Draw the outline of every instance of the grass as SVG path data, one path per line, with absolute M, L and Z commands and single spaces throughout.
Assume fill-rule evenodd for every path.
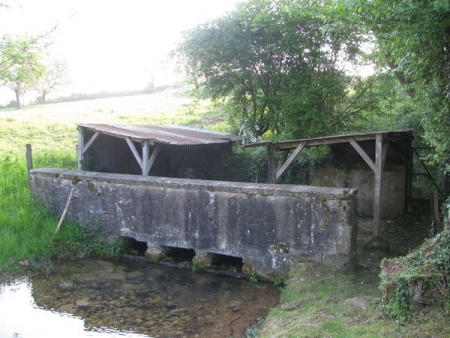
M 80 228 L 74 224 L 67 223 L 62 230 L 55 236 L 56 226 L 59 220 L 57 216 L 49 213 L 42 207 L 31 200 L 27 176 L 25 159 L 11 154 L 1 154 L 0 159 L 0 208 L 0 272 L 15 272 L 22 266 L 33 264 L 49 256 L 59 258 L 72 242 L 78 242 L 79 252 L 69 251 L 72 257 L 77 256 L 82 251 L 89 253 L 100 253 L 108 250 L 99 248 L 100 244 L 95 235 L 92 231 Z M 34 161 L 40 167 L 75 168 L 76 161 L 73 153 L 60 151 L 58 152 L 42 152 L 35 156 Z M 81 245 L 88 246 L 96 238 L 95 249 L 88 250 Z M 64 257 L 69 258 L 70 254 Z
M 35 204 L 31 201 L 27 177 L 25 160 L 14 156 L 10 154 L 6 155 L 0 155 L 0 193 L 1 197 L 0 202 L 0 268 L 11 268 L 13 263 L 25 258 L 30 259 L 34 259 L 47 252 L 49 243 L 55 230 L 55 225 L 56 217 L 49 214 L 41 207 Z
M 260 337 L 308 337 L 312 338 L 333 337 L 351 338 L 364 337 L 450 337 L 450 329 L 447 316 L 441 309 L 435 308 L 419 315 L 411 322 L 401 323 L 385 316 L 382 312 L 378 287 L 379 280 L 376 273 L 370 272 L 359 272 L 310 263 L 295 263 L 291 270 L 288 285 L 282 290 L 281 303 L 277 308 L 271 310 L 260 332 Z M 359 309 L 344 301 L 357 296 L 365 296 L 373 298 L 367 310 Z

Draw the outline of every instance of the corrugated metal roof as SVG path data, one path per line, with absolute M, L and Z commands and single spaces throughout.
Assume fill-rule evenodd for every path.
M 212 144 L 227 143 L 239 140 L 241 138 L 233 134 L 180 126 L 172 125 L 119 125 L 97 124 L 78 124 L 79 127 L 85 128 L 105 134 L 118 137 L 129 138 L 134 141 L 140 142 L 147 140 L 153 143 L 162 143 L 174 145 L 189 145 Z

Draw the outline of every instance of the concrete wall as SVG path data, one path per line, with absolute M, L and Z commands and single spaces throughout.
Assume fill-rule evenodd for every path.
M 342 169 L 331 166 L 324 166 L 310 171 L 311 185 L 320 186 L 358 189 L 357 201 L 357 212 L 358 216 L 369 217 L 373 216 L 374 194 L 374 172 L 364 164 L 353 164 L 353 168 Z M 398 164 L 387 164 L 385 168 L 383 175 L 381 190 L 381 217 L 385 218 L 401 216 L 405 209 L 405 172 L 404 165 Z
M 134 238 L 139 241 L 147 242 L 150 254 L 159 254 L 161 246 L 194 249 L 197 255 L 196 259 L 201 260 L 211 254 L 219 254 L 243 258 L 244 265 L 262 276 L 285 275 L 292 258 L 339 264 L 344 264 L 350 261 L 355 251 L 356 229 L 356 190 L 300 186 L 257 184 L 138 176 L 52 169 L 31 170 L 31 181 L 32 191 L 36 198 L 57 214 L 62 213 L 71 189 L 75 186 L 72 202 L 68 211 L 68 218 L 81 224 L 99 223 L 104 227 L 113 230 L 115 234 Z

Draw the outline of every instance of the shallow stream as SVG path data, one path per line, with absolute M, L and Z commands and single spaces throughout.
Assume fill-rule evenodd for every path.
M 268 307 L 276 305 L 280 299 L 278 289 L 269 283 L 252 283 L 246 280 L 188 271 L 152 264 L 129 261 L 121 262 L 98 260 L 85 260 L 63 263 L 57 267 L 57 273 L 48 277 L 19 278 L 0 285 L 0 338 L 78 337 L 245 337 L 247 328 L 266 315 Z

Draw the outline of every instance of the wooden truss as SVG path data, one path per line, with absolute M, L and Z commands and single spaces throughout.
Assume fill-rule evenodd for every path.
M 156 145 L 152 141 L 148 140 L 141 140 L 142 152 L 142 157 L 139 153 L 130 137 L 121 137 L 125 140 L 134 156 L 142 171 L 142 176 L 148 176 L 151 169 L 160 151 L 161 146 L 158 142 Z M 86 142 L 82 128 L 79 129 L 78 136 L 78 145 L 77 149 L 78 161 L 78 169 L 82 171 L 83 165 L 83 161 L 84 155 L 100 134 L 100 131 L 96 131 L 90 139 Z M 150 145 L 155 145 L 155 146 L 150 156 Z
M 412 149 L 410 140 L 408 143 L 408 148 L 406 152 L 398 148 L 395 142 L 405 137 L 412 141 L 412 130 L 405 131 L 379 132 L 325 137 L 308 139 L 277 142 L 268 142 L 249 144 L 244 147 L 266 146 L 268 157 L 269 183 L 276 184 L 279 178 L 301 153 L 307 147 L 327 145 L 342 143 L 349 143 L 356 151 L 373 172 L 375 177 L 373 213 L 374 235 L 378 238 L 380 229 L 381 201 L 381 187 L 387 151 L 390 144 L 400 152 L 402 159 L 406 164 L 406 174 L 405 191 L 406 199 L 405 204 L 409 205 L 411 193 L 412 169 Z M 373 160 L 359 144 L 362 141 L 375 141 L 375 159 Z M 274 153 L 277 152 L 282 152 L 281 160 L 276 165 Z

